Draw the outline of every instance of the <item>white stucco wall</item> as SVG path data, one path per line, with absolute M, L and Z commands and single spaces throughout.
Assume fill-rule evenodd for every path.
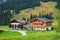
M 11 25 L 19 25 L 19 23 L 11 23 Z
M 51 26 L 45 28 L 48 28 L 48 30 L 51 30 L 52 28 Z
M 29 25 L 27 24 L 27 25 L 22 26 L 28 28 L 29 28 Z
M 52 30 L 50 29 L 53 27 L 50 26 L 48 27 L 43 28 L 32 28 L 35 30 L 47 30 L 47 29 L 48 28 L 48 30 Z
M 46 28 L 32 28 L 35 30 L 46 30 Z

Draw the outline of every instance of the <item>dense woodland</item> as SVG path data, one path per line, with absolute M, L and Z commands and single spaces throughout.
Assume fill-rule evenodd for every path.
M 50 1 L 57 2 L 57 4 L 55 8 L 60 10 L 60 0 L 6 0 L 6 2 L 1 4 L 0 5 L 0 25 L 8 25 L 10 21 L 11 17 L 12 19 L 14 14 L 11 14 L 10 10 L 15 10 L 13 11 L 17 14 L 19 14 L 19 11 L 25 9 L 29 8 L 33 8 L 37 6 L 40 6 L 40 1 L 46 2 Z M 36 16 L 35 14 L 34 18 Z M 58 18 L 59 20 L 59 15 Z M 28 17 L 27 19 L 29 20 Z M 25 19 L 24 17 L 23 19 Z M 58 13 L 57 12 L 57 14 L 58 14 Z M 57 18 L 57 17 L 56 16 L 56 18 Z

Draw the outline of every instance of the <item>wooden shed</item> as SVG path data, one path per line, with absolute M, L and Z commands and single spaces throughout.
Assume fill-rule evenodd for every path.
M 29 23 L 30 27 L 31 27 L 35 30 L 48 30 L 46 29 L 51 30 L 52 26 L 52 23 L 53 21 L 47 18 L 36 18 L 32 19 Z

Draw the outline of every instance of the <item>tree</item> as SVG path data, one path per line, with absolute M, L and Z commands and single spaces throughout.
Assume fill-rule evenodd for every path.
M 43 15 L 41 16 L 49 19 L 53 19 L 52 14 L 51 13 L 47 14 L 49 13 Z
M 57 21 L 58 23 L 57 27 L 58 26 L 56 29 L 57 32 L 60 32 L 60 19 Z
M 31 14 L 30 16 L 30 20 L 32 20 L 33 19 L 33 15 Z
M 23 24 L 19 24 L 18 27 L 19 28 L 23 29 Z
M 34 14 L 33 18 L 37 18 L 39 16 L 35 15 Z
M 22 19 L 25 20 L 27 19 L 23 17 Z
M 42 16 L 41 12 L 40 14 L 39 12 L 39 18 L 43 17 Z
M 30 21 L 29 17 L 28 19 L 27 17 L 27 21 Z
M 10 19 L 12 18 L 12 14 L 11 14 L 10 10 L 7 10 L 4 14 L 3 16 L 4 18 L 3 17 L 4 25 L 9 25 L 10 23 Z

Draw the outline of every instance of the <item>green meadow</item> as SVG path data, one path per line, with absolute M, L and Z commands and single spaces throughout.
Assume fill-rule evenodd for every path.
M 58 27 L 58 19 L 56 19 L 56 17 L 59 17 L 60 18 L 59 16 L 60 16 L 60 10 L 57 9 L 57 8 L 55 8 L 57 4 L 57 2 L 52 2 L 52 1 L 49 1 L 49 2 L 40 2 L 40 6 L 37 6 L 33 8 L 27 8 L 27 9 L 24 9 L 19 11 L 19 14 L 17 14 L 14 12 L 14 10 L 9 10 L 13 16 L 12 18 L 13 20 L 14 18 L 19 18 L 19 19 L 25 17 L 25 18 L 29 18 L 32 13 L 33 15 L 38 15 L 39 13 L 43 13 L 44 14 L 52 12 L 53 13 L 53 17 L 54 17 L 52 25 L 53 26 L 54 30 L 51 30 L 51 31 L 29 31 L 29 30 L 26 30 L 27 35 L 26 36 L 22 36 L 22 34 L 20 34 L 19 32 L 11 31 L 11 29 L 9 28 L 9 26 L 0 26 L 0 30 L 5 30 L 2 33 L 0 33 L 0 40 L 60 40 L 60 32 L 57 32 L 56 29 L 59 29 L 57 28 Z M 5 20 L 3 20 L 4 21 L 4 24 L 6 22 L 5 20 L 7 19 L 6 17 Z M 3 16 L 1 16 L 1 19 L 2 17 L 4 18 Z M 10 15 L 7 15 L 7 17 Z M 6 11 L 5 9 L 4 11 Z M 23 5 L 23 4 L 22 4 Z M 19 8 L 19 7 L 18 7 Z M 8 12 L 9 13 L 9 12 Z M 9 18 L 8 18 L 9 19 Z M 8 23 L 8 22 L 7 22 Z M 3 24 L 3 23 L 2 23 Z

